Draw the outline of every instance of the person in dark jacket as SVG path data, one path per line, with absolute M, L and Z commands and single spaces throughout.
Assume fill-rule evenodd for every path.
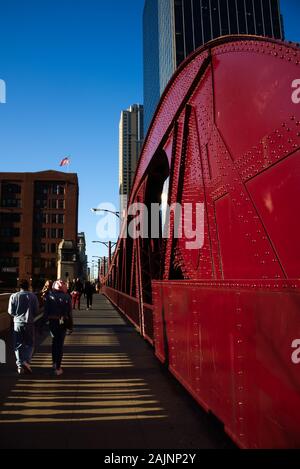
M 67 329 L 72 330 L 72 308 L 70 295 L 67 292 L 67 286 L 62 280 L 58 280 L 53 283 L 52 290 L 48 292 L 45 298 L 44 311 L 45 319 L 49 321 L 49 327 L 52 338 L 52 353 L 53 369 L 56 376 L 60 376 L 63 372 L 61 366 L 63 355 L 63 346 Z
M 34 349 L 34 319 L 39 313 L 39 305 L 38 300 L 35 294 L 29 291 L 29 284 L 27 280 L 21 280 L 19 285 L 20 291 L 10 296 L 8 309 L 8 313 L 13 317 L 14 327 L 13 333 L 14 347 L 16 358 L 17 370 L 19 374 L 28 373 L 33 373 L 30 364 Z
M 93 283 L 92 285 L 90 281 L 87 281 L 85 284 L 84 293 L 86 297 L 87 305 L 87 310 L 92 309 L 93 297 L 94 292 L 95 294 L 95 289 Z

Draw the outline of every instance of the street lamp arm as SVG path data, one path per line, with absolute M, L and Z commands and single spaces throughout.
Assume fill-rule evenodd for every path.
M 109 246 L 108 242 L 98 241 L 92 241 L 92 243 L 97 243 L 105 245 L 107 248 Z
M 112 248 L 113 247 L 118 243 L 116 242 L 110 242 L 96 241 L 92 241 L 92 243 L 99 243 L 105 245 L 107 247 L 109 247 L 109 244 Z
M 91 208 L 91 211 L 94 212 L 104 212 L 111 213 L 115 215 L 119 218 L 120 218 L 120 212 L 116 211 L 117 212 L 106 209 Z

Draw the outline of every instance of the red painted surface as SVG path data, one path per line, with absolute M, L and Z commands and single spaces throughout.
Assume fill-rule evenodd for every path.
M 299 369 L 291 361 L 291 343 L 295 337 L 300 337 L 299 307 L 300 303 L 299 282 L 284 288 L 282 282 L 274 283 L 267 281 L 261 281 L 254 286 L 254 282 L 213 282 L 187 281 L 177 282 L 157 282 L 153 283 L 154 293 L 154 324 L 156 355 L 163 361 L 168 357 L 170 369 L 182 383 L 204 407 L 211 410 L 224 422 L 226 430 L 241 447 L 300 447 L 299 423 L 300 419 L 300 378 Z
M 300 197 L 300 105 L 292 102 L 292 82 L 300 77 L 300 51 L 296 46 L 260 38 L 235 37 L 218 39 L 191 55 L 175 74 L 162 97 L 144 145 L 130 201 L 156 202 L 165 180 L 169 178 L 168 203 L 204 203 L 204 245 L 199 249 L 187 250 L 188 238 L 159 240 L 119 240 L 104 290 L 106 294 L 136 326 L 142 335 L 154 345 L 157 357 L 168 365 L 171 371 L 202 406 L 217 415 L 233 439 L 243 448 L 259 448 L 300 447 L 300 366 L 292 362 L 292 341 L 300 338 L 300 263 L 298 202 Z M 171 234 L 175 226 L 172 216 L 170 222 Z M 195 212 L 194 207 L 190 215 L 194 224 Z

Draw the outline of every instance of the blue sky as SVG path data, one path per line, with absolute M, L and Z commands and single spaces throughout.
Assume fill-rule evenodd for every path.
M 0 77 L 7 83 L 7 104 L 0 106 L 0 171 L 38 171 L 50 169 L 59 170 L 59 160 L 69 154 L 73 160 L 69 171 L 78 173 L 80 186 L 79 230 L 86 232 L 89 256 L 108 254 L 104 246 L 92 245 L 91 241 L 97 239 L 96 228 L 98 218 L 90 212 L 90 208 L 102 202 L 113 202 L 118 208 L 118 128 L 120 112 L 134 103 L 142 103 L 142 11 L 145 0 L 0 0 Z M 299 20 L 300 16 L 300 2 L 296 0 L 281 0 L 281 6 L 285 21 L 286 39 L 300 42 Z

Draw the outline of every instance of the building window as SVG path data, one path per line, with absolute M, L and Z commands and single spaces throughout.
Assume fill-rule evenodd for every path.
M 212 27 L 212 34 L 213 38 L 216 38 L 220 36 L 220 28 L 219 9 L 219 5 L 218 0 L 211 0 L 211 7 Z
M 21 221 L 21 214 L 19 213 L 0 213 L 0 222 L 1 224 L 6 223 L 20 223 Z
M 49 202 L 49 208 L 52 209 L 64 209 L 65 207 L 65 203 L 64 199 L 50 199 Z
M 65 220 L 64 219 L 64 214 L 58 214 L 58 224 L 64 224 Z
M 18 274 L 19 272 L 18 268 L 19 264 L 19 259 L 14 257 L 0 257 L 0 272 L 13 275 L 14 277 L 19 275 Z
M 199 0 L 193 0 L 193 4 L 194 24 L 194 28 L 195 46 L 196 48 L 204 44 L 202 31 L 201 10 L 201 5 Z
M 63 224 L 64 222 L 64 215 L 62 214 L 52 214 L 51 216 L 52 224 Z
M 204 42 L 208 42 L 212 39 L 212 35 L 210 17 L 210 11 L 209 0 L 202 0 L 202 10 L 203 22 L 203 26 Z
M 282 35 L 281 34 L 281 26 L 280 22 L 281 20 L 279 14 L 278 0 L 273 0 L 269 3 L 271 3 L 271 11 L 273 27 L 273 34 L 275 38 L 280 39 Z
M 245 5 L 243 1 L 239 1 L 239 0 L 235 3 L 237 3 L 237 8 L 238 24 L 238 28 L 239 34 L 247 34 L 246 17 Z
M 10 182 L 2 182 L 1 189 L 1 206 L 5 207 L 16 208 L 16 207 L 20 208 L 21 206 L 21 201 L 20 197 L 21 191 L 21 185 L 16 183 Z
M 65 203 L 64 199 L 58 199 L 58 201 L 57 208 L 60 209 L 64 209 L 65 207 Z
M 3 237 L 19 237 L 20 235 L 20 228 L 10 227 L 1 227 L 0 230 L 0 236 Z
M 220 11 L 221 25 L 221 35 L 228 35 L 229 33 L 228 11 L 227 4 L 227 0 L 219 0 Z
M 10 226 L 0 227 L 0 236 L 2 236 L 5 238 L 11 238 L 20 236 L 20 228 L 15 228 Z
M 230 34 L 237 34 L 238 32 L 237 13 L 236 6 L 234 1 L 229 1 L 228 4 L 229 13 L 230 23 Z
M 255 24 L 254 17 L 253 3 L 252 0 L 245 0 L 246 6 L 246 16 L 247 20 L 248 34 L 256 34 Z
M 193 24 L 192 9 L 191 0 L 183 0 L 184 11 L 185 25 L 185 49 L 186 47 L 185 54 L 186 56 L 190 54 L 191 52 L 195 50 L 193 31 Z
M 183 61 L 185 57 L 184 52 L 184 32 L 183 19 L 182 4 L 182 0 L 175 0 L 174 4 L 175 18 L 175 26 L 176 46 L 176 50 L 177 66 L 179 66 L 182 61 Z
M 33 260 L 33 267 L 36 268 L 40 268 L 41 266 L 41 259 L 37 257 L 34 257 Z
M 265 32 L 266 36 L 271 37 L 273 36 L 272 24 L 271 20 L 271 16 L 270 5 L 268 1 L 264 1 L 262 2 L 263 12 L 264 24 L 265 28 Z
M 15 208 L 21 208 L 21 200 L 16 198 L 2 198 L 2 202 L 1 203 L 2 207 Z
M 55 184 L 54 186 L 53 184 L 52 190 L 52 194 L 57 195 L 64 195 L 65 193 L 65 189 L 64 185 L 60 184 Z
M 35 206 L 38 208 L 44 209 L 47 208 L 47 199 L 36 199 L 35 202 Z
M 8 183 L 4 182 L 2 186 L 2 191 L 7 194 L 21 194 L 21 186 L 20 184 L 12 183 Z
M 263 17 L 262 14 L 262 7 L 261 0 L 254 0 L 254 9 L 255 15 L 256 29 L 256 33 L 259 35 L 264 35 Z
M 19 252 L 19 243 L 2 243 L 1 241 L 0 246 L 0 252 L 5 252 L 3 253 L 12 252 Z
M 42 266 L 40 267 L 46 270 L 56 268 L 56 259 L 41 259 L 40 265 Z
M 76 261 L 76 255 L 70 252 L 63 252 L 61 258 L 62 256 L 62 261 L 65 262 L 69 262 Z

